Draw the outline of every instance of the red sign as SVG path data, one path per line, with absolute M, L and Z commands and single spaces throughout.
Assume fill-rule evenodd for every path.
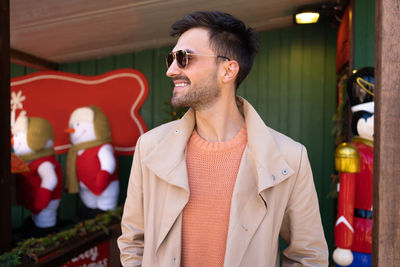
M 76 257 L 73 258 L 62 266 L 63 267 L 91 267 L 89 266 L 98 267 L 105 267 L 109 266 L 109 241 L 108 241 L 101 243 L 87 250 Z
M 55 142 L 54 147 L 57 154 L 66 153 L 70 146 L 68 133 L 63 132 L 68 126 L 69 116 L 76 108 L 92 105 L 100 107 L 107 117 L 110 123 L 112 142 L 118 155 L 133 155 L 137 138 L 147 130 L 145 123 L 139 114 L 139 110 L 148 95 L 148 84 L 146 78 L 141 72 L 131 69 L 122 69 L 95 76 L 86 76 L 56 71 L 38 72 L 11 80 L 11 127 L 21 112 L 30 117 L 41 117 L 47 119 L 53 126 L 55 133 Z

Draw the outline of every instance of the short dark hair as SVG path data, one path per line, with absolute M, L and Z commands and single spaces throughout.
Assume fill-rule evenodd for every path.
M 200 11 L 188 14 L 171 25 L 171 36 L 178 37 L 188 30 L 196 27 L 209 29 L 209 34 L 210 46 L 218 55 L 222 55 L 237 61 L 239 65 L 239 71 L 235 83 L 237 89 L 241 83 L 251 70 L 255 56 L 258 51 L 258 39 L 252 28 L 246 26 L 243 22 L 229 14 L 216 11 Z

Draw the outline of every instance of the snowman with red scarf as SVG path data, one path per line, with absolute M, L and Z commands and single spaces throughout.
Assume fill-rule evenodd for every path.
M 117 170 L 117 163 L 113 147 L 111 143 L 111 134 L 108 119 L 99 107 L 95 106 L 88 106 L 79 108 L 73 111 L 69 120 L 69 125 L 70 141 L 72 145 L 68 153 L 66 168 L 66 188 L 68 193 L 80 193 L 80 197 L 87 209 L 82 213 L 83 217 L 92 217 L 100 212 L 114 209 L 117 204 L 119 192 L 119 184 Z
M 47 120 L 37 117 L 27 117 L 22 113 L 16 121 L 12 128 L 13 138 L 13 148 L 14 152 L 29 168 L 29 172 L 20 173 L 16 175 L 17 197 L 17 203 L 23 206 L 31 211 L 33 224 L 31 222 L 25 223 L 24 227 L 27 235 L 37 237 L 48 234 L 56 226 L 57 220 L 57 209 L 59 205 L 62 194 L 62 169 L 55 157 L 55 153 L 53 148 L 54 140 L 54 132 L 52 126 Z

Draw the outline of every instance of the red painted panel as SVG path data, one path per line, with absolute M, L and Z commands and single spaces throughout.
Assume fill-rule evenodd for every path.
M 69 115 L 77 108 L 92 105 L 96 105 L 100 107 L 109 119 L 112 136 L 112 142 L 118 155 L 129 155 L 133 154 L 137 138 L 147 130 L 145 123 L 138 112 L 148 94 L 148 83 L 145 77 L 141 72 L 131 69 L 120 69 L 96 76 L 86 76 L 56 71 L 37 72 L 32 74 L 12 79 L 11 84 L 11 122 L 12 126 L 21 112 L 26 112 L 26 116 L 46 118 L 52 125 L 55 132 L 55 149 L 58 154 L 67 152 L 69 146 L 69 135 L 63 131 L 68 127 Z

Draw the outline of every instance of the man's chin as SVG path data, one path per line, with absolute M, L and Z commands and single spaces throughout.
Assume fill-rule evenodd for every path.
M 182 101 L 179 101 L 179 99 L 176 99 L 172 98 L 171 101 L 171 105 L 176 108 L 185 107 L 189 106 L 184 102 Z

